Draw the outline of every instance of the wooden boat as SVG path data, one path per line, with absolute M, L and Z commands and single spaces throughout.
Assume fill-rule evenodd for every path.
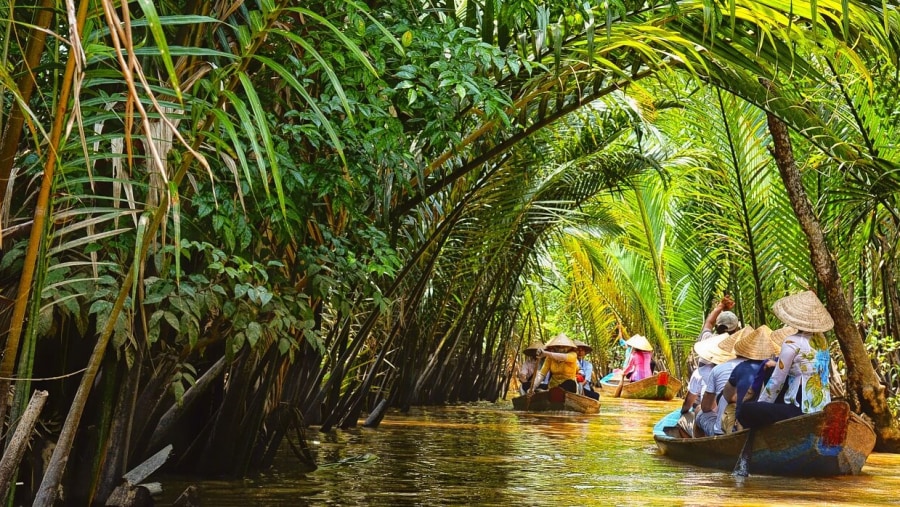
M 660 372 L 660 373 L 636 382 L 627 382 L 622 388 L 621 397 L 632 399 L 663 400 L 672 400 L 682 387 L 682 382 L 667 372 Z M 601 379 L 601 386 L 603 394 L 612 395 L 616 392 L 621 377 L 607 375 Z
M 848 403 L 836 401 L 825 406 L 823 411 L 799 416 L 757 429 L 752 444 L 749 470 L 751 474 L 813 477 L 859 474 L 868 456 L 874 448 L 876 437 L 872 427 L 857 415 L 851 412 Z M 694 438 L 681 438 L 676 424 L 680 414 L 677 409 L 654 425 L 654 439 L 663 454 L 673 459 L 701 466 L 729 470 L 734 469 L 750 430 L 742 430 L 728 435 Z
M 535 411 L 569 411 L 590 414 L 598 413 L 600 408 L 600 402 L 589 397 L 569 392 L 558 387 L 554 387 L 546 391 L 536 391 L 529 400 L 527 395 L 517 397 L 512 400 L 514 410 Z

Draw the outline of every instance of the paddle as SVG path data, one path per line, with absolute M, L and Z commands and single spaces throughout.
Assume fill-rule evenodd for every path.
M 626 348 L 625 358 L 625 362 L 622 368 L 622 374 L 614 396 L 616 398 L 620 397 L 626 378 L 625 376 L 627 367 L 630 360 L 630 355 L 628 352 L 630 348 Z
M 623 369 L 621 378 L 620 379 L 619 384 L 614 395 L 616 398 L 620 397 L 625 381 L 625 370 Z
M 541 368 L 542 370 L 540 360 L 536 366 L 535 372 L 533 374 L 531 378 L 532 382 L 528 392 L 526 394 L 526 402 L 525 409 L 526 413 L 529 410 L 530 402 L 532 398 L 539 379 Z
M 756 428 L 750 428 L 747 438 L 742 448 L 737 462 L 735 465 L 732 475 L 736 477 L 745 477 L 749 476 L 749 468 L 752 455 L 753 440 L 755 436 Z

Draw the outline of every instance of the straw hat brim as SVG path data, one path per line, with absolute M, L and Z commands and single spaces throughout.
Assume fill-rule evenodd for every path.
M 637 334 L 630 338 L 624 343 L 634 349 L 646 351 L 652 351 L 653 347 L 647 339 L 647 338 L 641 335 Z
M 790 336 L 797 333 L 797 329 L 789 326 L 785 326 L 781 328 L 773 331 L 770 337 L 772 341 L 776 348 L 780 349 L 786 337 Z
M 726 338 L 719 342 L 718 347 L 727 354 L 732 354 L 735 343 L 744 336 L 748 335 L 754 331 L 753 326 L 746 326 L 730 334 L 727 338 Z
M 773 312 L 785 325 L 793 327 L 799 330 L 811 332 L 826 332 L 834 328 L 834 322 L 828 311 L 812 290 L 799 293 L 784 297 L 775 302 L 773 306 Z
M 714 335 L 704 340 L 694 343 L 694 352 L 701 358 L 709 362 L 716 364 L 721 364 L 736 357 L 733 353 L 727 353 L 719 347 L 720 342 L 728 338 L 730 336 L 724 333 L 720 335 Z
M 564 333 L 560 333 L 554 337 L 546 344 L 545 348 L 559 347 L 563 347 L 571 349 L 576 349 L 577 347 L 574 341 L 567 337 Z
M 772 330 L 766 325 L 761 325 L 752 332 L 741 337 L 734 345 L 734 353 L 738 356 L 753 360 L 760 360 L 767 359 L 778 353 L 771 339 Z
M 585 343 L 578 340 L 575 340 L 576 347 L 580 349 L 586 349 L 586 352 L 589 353 L 594 349 L 589 345 Z
M 533 357 L 536 356 L 538 350 L 544 348 L 544 344 L 536 339 L 522 352 L 527 356 Z

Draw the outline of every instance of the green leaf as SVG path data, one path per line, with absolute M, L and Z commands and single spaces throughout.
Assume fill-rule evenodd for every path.
M 256 344 L 262 335 L 262 329 L 259 323 L 255 322 L 248 323 L 246 330 L 246 336 L 248 344 L 251 348 L 255 348 Z
M 138 3 L 141 7 L 160 52 L 164 65 L 168 72 L 171 85 L 179 101 L 183 101 L 178 79 L 169 50 L 167 41 L 159 15 L 152 0 L 138 0 Z

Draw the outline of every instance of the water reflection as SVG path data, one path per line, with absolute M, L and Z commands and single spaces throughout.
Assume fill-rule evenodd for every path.
M 681 402 L 652 402 L 603 398 L 600 415 L 572 415 L 512 412 L 510 404 L 415 409 L 409 414 L 390 413 L 378 429 L 361 428 L 327 434 L 310 433 L 321 469 L 305 476 L 293 472 L 294 458 L 286 448 L 271 472 L 252 479 L 231 482 L 209 481 L 199 483 L 203 505 L 216 506 L 279 505 L 506 505 L 718 505 L 727 506 L 778 505 L 900 505 L 895 495 L 900 488 L 900 455 L 872 454 L 860 476 L 825 479 L 804 479 L 751 476 L 738 486 L 730 473 L 685 465 L 660 456 L 652 438 L 652 424 Z M 168 505 L 190 483 L 161 477 L 166 492 L 159 505 Z

